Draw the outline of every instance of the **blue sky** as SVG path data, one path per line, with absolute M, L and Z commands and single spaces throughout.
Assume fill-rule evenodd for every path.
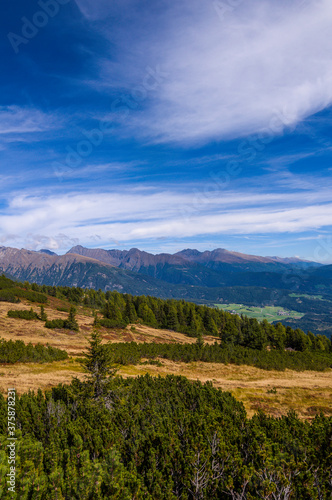
M 331 193 L 332 157 L 332 40 L 329 34 L 332 20 L 332 6 L 328 0 L 296 0 L 292 2 L 265 0 L 154 0 L 123 0 L 117 3 L 106 0 L 3 0 L 0 22 L 1 37 L 0 100 L 0 245 L 32 249 L 49 248 L 62 254 L 75 244 L 91 247 L 122 248 L 136 247 L 153 252 L 174 252 L 184 248 L 210 249 L 220 247 L 242 252 L 264 255 L 295 256 L 325 263 L 332 262 L 332 208 Z

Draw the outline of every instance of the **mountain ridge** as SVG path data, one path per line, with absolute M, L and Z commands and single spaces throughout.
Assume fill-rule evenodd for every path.
M 249 254 L 244 254 L 239 252 L 226 250 L 222 248 L 218 248 L 211 251 L 206 250 L 202 252 L 195 249 L 185 249 L 172 254 L 163 252 L 159 254 L 154 254 L 134 248 L 127 250 L 108 249 L 110 250 L 98 248 L 90 249 L 77 244 L 66 253 L 76 253 L 85 256 L 87 251 L 95 254 L 99 253 L 103 253 L 113 257 L 114 258 L 120 258 L 120 256 L 128 256 L 130 257 L 138 254 L 152 260 L 172 260 L 179 263 L 184 260 L 198 262 L 203 262 L 207 260 L 212 260 L 227 263 L 252 262 L 271 263 L 277 262 L 286 264 L 307 263 L 317 266 L 322 265 L 313 261 L 304 260 L 297 257 L 286 257 L 286 258 L 275 256 L 271 257 L 267 256 L 266 257 Z
M 266 258 L 261 262 L 259 256 L 254 256 L 250 262 L 245 254 L 234 255 L 221 249 L 214 252 L 200 252 L 196 250 L 184 250 L 181 255 L 160 254 L 154 255 L 135 249 L 127 251 L 118 250 L 88 249 L 78 245 L 63 255 L 57 255 L 50 252 L 0 247 L 0 271 L 14 279 L 43 285 L 88 288 L 106 291 L 114 290 L 135 295 L 150 295 L 156 297 L 182 299 L 212 305 L 219 303 L 236 303 L 262 307 L 272 305 L 306 314 L 297 323 L 300 328 L 331 332 L 332 328 L 331 314 L 332 294 L 332 265 L 301 268 L 295 265 L 273 262 Z M 221 262 L 224 257 L 237 262 Z M 184 253 L 190 256 L 191 261 L 183 258 Z
M 300 288 L 315 292 L 315 287 L 323 283 L 324 287 L 330 288 L 329 281 L 325 280 L 324 269 L 318 267 L 320 273 L 316 276 L 314 267 L 301 274 L 290 264 L 271 263 L 270 259 L 231 252 L 223 249 L 202 252 L 186 249 L 174 255 L 165 253 L 153 255 L 135 248 L 128 250 L 89 249 L 82 246 L 74 246 L 65 255 L 57 255 L 53 252 L 0 247 L 0 270 L 15 278 L 41 284 L 109 289 L 118 288 L 121 292 L 149 294 L 183 298 L 208 298 L 215 301 L 221 294 L 216 290 L 232 287 L 244 287 L 291 290 L 293 286 L 293 278 L 289 279 L 295 274 Z M 326 271 L 330 274 L 330 267 Z M 230 258 L 234 263 L 230 263 Z

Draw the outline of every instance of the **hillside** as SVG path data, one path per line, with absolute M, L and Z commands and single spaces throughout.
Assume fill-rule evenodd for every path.
M 243 402 L 250 417 L 258 409 L 262 409 L 275 416 L 285 415 L 290 408 L 295 409 L 305 419 L 312 419 L 315 414 L 321 410 L 326 414 L 330 414 L 328 398 L 332 396 L 332 372 L 300 372 L 292 370 L 280 371 L 259 369 L 252 366 L 195 361 L 189 363 L 160 358 L 157 365 L 146 360 L 143 364 L 121 365 L 119 373 L 124 376 L 129 377 L 147 373 L 152 375 L 181 374 L 192 380 L 212 380 L 213 385 L 230 391 Z M 28 321 L 23 319 L 8 318 L 7 314 L 9 310 L 24 310 L 29 311 L 31 307 L 38 312 L 39 308 L 38 303 L 22 299 L 20 303 L 11 303 L 0 301 L 0 325 L 1 337 L 7 340 L 22 340 L 26 343 L 49 345 L 66 350 L 73 358 L 67 361 L 41 364 L 0 365 L 0 391 L 5 392 L 14 379 L 16 388 L 19 393 L 33 389 L 41 388 L 48 389 L 61 382 L 68 383 L 73 376 L 84 377 L 81 368 L 76 360 L 76 356 L 82 356 L 88 345 L 88 340 L 93 329 L 93 309 L 87 306 L 76 304 L 77 312 L 76 316 L 79 326 L 79 332 L 60 329 L 49 329 L 39 320 Z M 145 343 L 162 346 L 166 344 L 179 345 L 194 345 L 197 339 L 169 329 L 158 329 L 136 322 L 124 328 L 100 328 L 104 342 L 119 343 L 124 345 L 130 342 Z M 44 306 L 48 319 L 66 318 L 71 304 L 66 298 L 60 298 L 48 295 L 47 302 Z M 204 335 L 204 343 L 212 347 L 219 337 Z
M 227 364 L 208 361 L 210 355 L 205 348 L 205 361 L 196 361 L 186 346 L 195 348 L 198 338 L 173 330 L 153 327 L 143 323 L 141 319 L 120 328 L 108 328 L 99 326 L 104 342 L 111 342 L 123 360 L 120 366 L 120 374 L 127 376 L 135 376 L 145 373 L 165 375 L 175 373 L 180 373 L 193 380 L 212 380 L 215 386 L 229 389 L 243 402 L 250 416 L 259 408 L 263 408 L 272 415 L 286 414 L 288 408 L 296 409 L 304 418 L 309 419 L 320 409 L 329 414 L 327 399 L 331 394 L 332 387 L 331 370 L 315 374 L 309 371 L 304 372 L 293 370 L 279 371 L 268 369 L 257 368 L 247 352 L 243 358 L 240 350 L 238 361 Z M 55 328 L 50 330 L 38 319 L 30 320 L 11 318 L 7 315 L 9 310 L 28 311 L 32 308 L 38 313 L 39 309 L 38 303 L 24 298 L 18 303 L 0 301 L 0 325 L 1 337 L 6 340 L 22 340 L 26 343 L 49 345 L 66 351 L 70 356 L 74 356 L 72 360 L 40 365 L 33 364 L 1 365 L 0 387 L 3 392 L 14 376 L 18 392 L 40 387 L 49 388 L 60 382 L 69 382 L 73 376 L 83 377 L 81 368 L 75 360 L 76 356 L 82 356 L 88 345 L 88 340 L 93 330 L 95 308 L 80 301 L 77 289 L 68 289 L 56 288 L 56 296 L 47 294 L 47 302 L 43 304 L 48 320 L 65 319 L 75 297 L 76 317 L 79 327 L 78 331 Z M 133 342 L 140 345 L 151 344 L 160 356 L 150 358 L 148 354 L 145 363 L 137 363 L 135 355 L 128 359 L 128 349 L 122 353 L 117 345 L 131 348 Z M 203 339 L 204 344 L 214 351 L 216 342 L 220 342 L 219 334 L 211 335 L 205 333 Z M 227 321 L 223 329 L 224 333 L 222 337 L 226 340 L 226 331 L 230 333 L 232 323 L 237 322 L 236 316 L 221 314 Z M 179 346 L 183 346 L 182 360 L 177 358 L 176 350 Z M 89 291 L 96 301 L 103 292 Z M 208 308 L 191 305 L 204 315 Z M 2 280 L 2 287 L 12 285 L 12 289 L 17 290 L 8 280 Z M 168 353 L 166 346 L 173 346 L 175 350 L 165 357 L 163 353 Z M 306 342 L 306 336 L 302 333 L 296 342 Z M 265 365 L 273 361 L 273 357 L 267 358 L 262 360 Z M 244 328 L 258 324 L 254 322 L 243 324 Z M 100 304 L 98 316 L 101 320 L 103 308 Z M 257 350 L 255 356 L 259 360 L 262 351 Z M 110 294 L 109 301 L 119 296 Z M 309 357 L 316 359 L 316 353 L 312 352 Z M 55 289 L 51 287 L 45 290 L 54 293 Z M 294 331 L 290 331 L 292 338 L 296 339 Z M 40 288 L 35 294 L 42 297 Z M 273 397 L 275 387 L 278 395 Z M 67 293 L 69 300 L 63 293 Z
M 35 344 L 40 343 L 46 344 L 66 350 L 71 355 L 80 355 L 86 348 L 88 344 L 87 340 L 93 331 L 93 311 L 89 308 L 81 306 L 77 306 L 77 312 L 76 316 L 79 326 L 79 332 L 68 331 L 61 329 L 54 330 L 45 328 L 44 324 L 39 321 L 29 321 L 22 319 L 9 318 L 7 314 L 9 310 L 24 310 L 29 311 L 32 306 L 38 312 L 38 306 L 28 301 L 24 300 L 18 304 L 13 304 L 0 301 L 0 337 L 6 339 L 21 340 Z M 112 342 L 128 342 L 183 343 L 193 343 L 197 340 L 181 333 L 163 329 L 158 329 L 142 324 L 135 324 L 134 329 L 131 324 L 124 328 L 117 328 L 109 329 L 101 327 L 101 331 L 105 340 Z M 64 319 L 68 316 L 68 312 L 58 310 L 63 309 L 69 310 L 70 304 L 68 301 L 59 299 L 49 296 L 48 302 L 45 306 L 45 311 L 49 320 L 60 318 Z M 204 336 L 204 342 L 213 343 L 218 338 L 211 336 Z
M 219 304 L 241 304 L 259 307 L 270 306 L 297 312 L 304 317 L 296 324 L 307 332 L 308 328 L 315 333 L 322 333 L 330 337 L 332 333 L 332 291 L 331 266 L 321 266 L 315 263 L 274 257 L 263 257 L 246 255 L 221 249 L 203 252 L 195 250 L 184 250 L 173 255 L 169 254 L 153 255 L 134 248 L 128 251 L 93 249 L 75 246 L 65 255 L 59 256 L 45 249 L 38 252 L 12 248 L 0 247 L 0 271 L 19 280 L 54 286 L 77 286 L 87 289 L 115 290 L 136 295 L 151 295 L 156 297 L 184 299 L 210 305 Z M 292 297 L 294 293 L 307 295 L 303 300 Z
M 330 402 L 332 395 L 332 351 L 328 339 L 277 325 L 271 325 L 191 303 L 85 289 L 15 283 L 1 275 L 0 283 L 0 440 L 4 449 L 0 449 L 0 497 L 9 500 L 13 497 L 4 480 L 11 471 L 8 458 L 16 451 L 19 458 L 15 463 L 15 485 L 20 496 L 30 493 L 42 500 L 82 498 L 142 499 L 181 498 L 180 491 L 192 491 L 192 484 L 199 484 L 198 494 L 187 496 L 188 500 L 219 499 L 246 490 L 252 499 L 259 491 L 262 498 L 266 498 L 267 487 L 282 492 L 286 488 L 300 498 L 311 498 L 317 483 L 328 499 L 329 440 L 332 414 Z M 62 322 L 63 327 L 46 327 L 55 320 Z M 204 484 L 196 480 L 202 469 L 204 474 Z M 318 462 L 312 475 L 307 464 Z M 244 347 L 242 343 L 261 346 L 255 349 Z M 31 354 L 38 356 L 36 362 L 29 361 Z M 121 328 L 113 325 L 126 322 Z M 290 352 L 284 345 L 293 345 Z

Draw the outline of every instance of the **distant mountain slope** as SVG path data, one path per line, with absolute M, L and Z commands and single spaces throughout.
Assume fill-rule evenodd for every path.
M 196 250 L 188 249 L 183 250 L 174 254 L 184 258 L 187 260 L 198 262 L 220 262 L 234 264 L 246 262 L 254 262 L 269 263 L 273 262 L 271 258 L 244 254 L 236 252 L 230 251 L 223 249 L 219 248 L 212 251 L 208 251 L 200 252 Z
M 287 258 L 282 258 L 275 256 L 269 258 L 276 262 L 280 262 L 284 264 L 288 264 L 302 268 L 307 268 L 324 266 L 323 265 L 316 262 L 304 260 L 295 257 Z
M 315 331 L 331 332 L 332 326 L 331 314 L 332 286 L 332 265 L 305 269 L 295 268 L 290 264 L 272 262 L 267 257 L 248 256 L 218 249 L 213 252 L 199 252 L 195 250 L 185 250 L 174 255 L 164 254 L 154 255 L 134 249 L 128 251 L 93 249 L 76 246 L 66 254 L 60 256 L 44 250 L 38 252 L 20 249 L 0 247 L 0 273 L 4 272 L 15 279 L 48 285 L 69 286 L 106 290 L 114 290 L 135 295 L 149 295 L 162 298 L 180 298 L 205 304 L 228 303 L 237 303 L 256 306 L 274 305 L 306 314 L 302 319 L 303 327 L 315 325 Z M 207 266 L 226 266 L 215 270 Z M 322 296 L 324 300 L 320 300 L 310 295 Z M 259 272 L 255 266 L 259 266 Z
M 239 296 L 238 300 L 252 303 L 261 298 L 261 289 L 301 291 L 308 293 L 318 293 L 330 294 L 332 289 L 330 277 L 332 266 L 328 266 L 299 272 L 290 265 L 276 263 L 265 257 L 249 256 L 220 249 L 210 252 L 199 252 L 195 250 L 185 250 L 174 255 L 166 254 L 153 255 L 134 248 L 128 251 L 93 249 L 75 246 L 67 254 L 60 256 L 44 250 L 38 252 L 22 249 L 0 247 L 0 270 L 17 279 L 52 285 L 75 286 L 112 290 L 116 288 L 120 291 L 136 294 L 138 293 L 200 300 L 227 300 L 231 296 L 236 303 L 236 289 Z M 218 270 L 209 268 L 205 265 L 222 264 L 230 268 Z M 261 266 L 260 272 L 247 269 L 248 263 Z M 271 266 L 282 266 L 282 272 L 278 268 L 273 267 L 274 272 L 269 271 Z M 271 293 L 266 293 L 266 298 L 271 297 Z M 243 289 L 250 288 L 250 292 Z
M 94 249 L 90 249 L 79 246 L 74 246 L 69 252 L 81 255 L 90 258 L 97 259 L 101 262 L 116 266 L 116 267 L 159 279 L 174 284 L 178 284 L 213 287 L 224 286 L 228 283 L 222 274 L 197 263 L 188 261 L 179 256 L 168 254 L 161 254 L 155 255 L 136 249 L 132 249 L 128 251 Z
M 165 253 L 154 255 L 136 248 L 129 249 L 129 251 L 96 249 L 89 249 L 79 245 L 77 245 L 69 250 L 67 253 L 73 253 L 84 256 L 93 258 L 118 267 L 136 271 L 143 267 L 155 267 L 158 265 L 172 264 L 170 265 L 184 265 L 187 260 L 177 256 Z
M 20 250 L 12 248 L 0 247 L 0 271 L 22 281 L 35 282 L 39 284 L 66 286 L 76 286 L 84 288 L 92 288 L 106 290 L 117 290 L 135 294 L 149 294 L 159 296 L 169 296 L 172 292 L 171 287 L 157 280 L 130 272 L 85 256 L 70 253 L 60 256 L 26 250 Z
M 173 255 L 164 253 L 155 255 L 134 248 L 128 251 L 96 249 L 90 249 L 75 245 L 69 252 L 96 259 L 123 269 L 127 269 L 176 284 L 186 284 L 202 286 L 224 286 L 232 284 L 232 274 L 240 272 L 261 272 L 284 273 L 292 269 L 296 270 L 310 266 L 319 266 L 319 264 L 302 261 L 298 259 L 282 259 L 247 255 L 222 249 L 218 249 L 211 251 L 200 252 L 196 250 L 187 249 Z M 271 286 L 267 279 L 264 286 Z
M 45 253 L 49 255 L 57 255 L 56 253 L 51 251 L 47 249 L 42 249 L 38 251 L 41 253 Z
M 219 248 L 212 251 L 207 251 L 201 252 L 189 249 L 183 250 L 174 254 L 192 262 L 196 262 L 216 270 L 230 271 L 235 272 L 241 270 L 245 270 L 255 272 L 281 272 L 290 268 L 299 269 L 297 268 L 305 269 L 309 267 L 318 267 L 320 264 L 313 262 L 301 260 L 296 258 L 265 257 L 254 255 L 248 255 Z
M 331 280 L 332 278 L 332 265 L 326 265 L 319 268 L 311 270 L 311 275 L 316 277 L 319 278 L 323 277 L 323 278 Z

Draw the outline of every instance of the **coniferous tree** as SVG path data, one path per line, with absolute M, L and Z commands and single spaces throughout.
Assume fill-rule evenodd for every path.
M 40 320 L 45 321 L 47 321 L 47 313 L 46 315 L 44 307 L 42 304 L 40 307 L 40 314 L 39 316 Z
M 125 313 L 125 319 L 128 323 L 132 323 L 136 321 L 137 319 L 137 315 L 136 310 L 130 296 L 126 297 L 126 303 L 125 310 L 124 315 Z
M 176 331 L 179 329 L 179 325 L 178 321 L 177 312 L 175 307 L 172 303 L 169 307 L 167 316 L 166 321 L 167 319 L 167 328 Z
M 92 385 L 95 397 L 98 398 L 102 396 L 106 390 L 108 381 L 114 376 L 117 370 L 114 366 L 112 354 L 109 348 L 102 344 L 102 336 L 96 329 L 91 335 L 89 342 L 90 345 L 81 364 L 86 372 L 88 373 L 88 382 Z
M 98 325 L 98 315 L 96 311 L 93 314 L 94 319 L 93 324 L 94 327 L 97 327 Z
M 76 319 L 75 314 L 76 316 L 76 308 L 73 306 L 71 306 L 69 312 L 68 318 L 65 321 L 65 328 L 77 331 L 79 330 L 79 326 Z
M 204 347 L 204 343 L 202 334 L 201 333 L 200 331 L 197 337 L 196 343 L 197 347 L 201 349 L 202 348 Z

